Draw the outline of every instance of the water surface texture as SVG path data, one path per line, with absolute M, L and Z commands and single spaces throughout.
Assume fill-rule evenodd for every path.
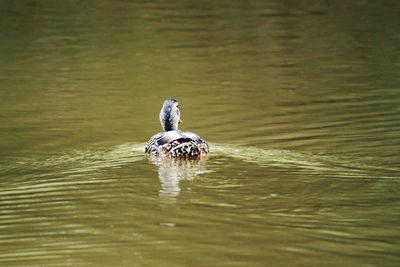
M 395 1 L 56 1 L 0 1 L 0 266 L 220 266 L 400 266 L 400 4 Z M 160 160 L 147 158 L 142 151 L 149 137 L 161 130 L 157 115 L 165 98 L 179 99 L 184 129 L 196 132 L 209 142 L 212 153 L 199 161 Z

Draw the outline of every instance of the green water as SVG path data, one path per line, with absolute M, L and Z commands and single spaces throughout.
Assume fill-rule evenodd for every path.
M 396 1 L 189 1 L 0 1 L 0 266 L 356 266 L 400 266 L 400 6 Z M 195 132 L 208 141 L 212 152 L 199 162 L 150 160 L 142 152 L 149 137 L 162 129 L 157 117 L 163 100 L 171 97 L 179 99 L 184 129 Z

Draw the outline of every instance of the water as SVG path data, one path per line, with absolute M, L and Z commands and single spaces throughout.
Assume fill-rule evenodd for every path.
M 398 156 L 400 149 L 400 7 L 397 2 L 341 1 L 213 1 L 156 1 L 151 3 L 123 1 L 0 1 L 0 185 L 0 266 L 398 266 L 400 259 L 400 172 Z M 208 157 L 198 161 L 158 161 L 147 158 L 143 153 L 146 140 L 160 129 L 158 114 L 163 100 L 170 97 L 179 99 L 184 129 L 196 132 L 209 142 L 212 151 Z

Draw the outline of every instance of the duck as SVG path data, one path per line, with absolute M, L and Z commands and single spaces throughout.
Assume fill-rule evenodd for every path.
M 192 132 L 182 131 L 177 128 L 181 122 L 179 104 L 177 100 L 173 99 L 166 99 L 164 102 L 159 115 L 161 125 L 164 131 L 153 135 L 148 142 L 145 148 L 145 153 L 154 156 L 162 156 L 174 158 L 199 158 L 209 153 L 209 147 L 206 141 L 196 134 Z

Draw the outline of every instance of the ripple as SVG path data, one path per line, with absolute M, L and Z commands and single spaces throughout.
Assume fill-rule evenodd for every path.
M 400 170 L 383 166 L 375 166 L 358 162 L 351 161 L 328 155 L 316 155 L 311 153 L 307 153 L 288 150 L 280 150 L 274 149 L 266 150 L 254 147 L 249 147 L 233 145 L 228 145 L 210 144 L 213 157 L 219 157 L 221 156 L 235 158 L 262 166 L 272 166 L 290 169 L 294 168 L 302 172 L 308 172 L 314 174 L 336 173 L 337 176 L 351 178 L 367 178 L 372 176 L 375 172 L 379 172 L 381 178 L 399 178 L 398 173 Z M 382 172 L 387 173 L 387 175 L 382 175 Z

